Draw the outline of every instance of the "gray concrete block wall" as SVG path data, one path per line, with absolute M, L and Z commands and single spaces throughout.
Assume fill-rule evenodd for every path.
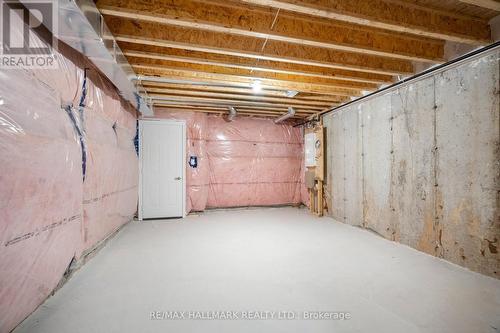
M 336 172 L 330 173 L 327 179 L 331 187 L 328 192 L 330 193 L 331 197 L 329 211 L 336 220 L 344 222 L 345 213 L 344 206 L 344 189 L 345 185 L 344 180 L 344 141 L 345 137 L 344 133 L 343 112 L 332 117 L 331 125 L 327 127 L 328 148 L 327 153 L 328 163 L 333 163 L 327 168 L 336 170 Z
M 392 140 L 393 144 L 392 153 L 391 187 L 392 191 L 391 201 L 392 211 L 392 223 L 396 229 L 396 240 L 415 248 L 431 254 L 436 254 L 436 246 L 434 226 L 434 200 L 435 196 L 434 181 L 435 164 L 434 155 L 434 128 L 435 116 L 434 107 L 435 103 L 434 86 L 434 78 L 432 77 L 412 84 L 406 85 L 391 94 L 392 122 Z
M 391 211 L 390 207 L 391 183 L 391 153 L 392 147 L 391 124 L 391 94 L 386 94 L 368 102 L 360 104 L 360 115 L 362 124 L 363 138 L 363 157 L 361 162 L 363 162 L 363 171 L 364 191 L 363 195 L 364 219 L 363 223 L 365 227 L 389 239 L 394 239 L 394 229 L 391 225 Z
M 363 174 L 362 164 L 357 161 L 362 152 L 362 140 L 360 127 L 361 123 L 359 119 L 357 109 L 352 112 L 343 112 L 344 122 L 344 171 L 344 210 L 345 222 L 354 225 L 362 225 L 363 209 L 362 202 L 363 198 L 362 183 L 362 172 Z
M 500 215 L 499 211 L 500 183 L 499 147 L 500 135 L 499 59 L 500 53 L 496 51 L 421 80 L 401 86 L 382 95 L 350 105 L 336 112 L 325 115 L 323 119 L 327 132 L 327 183 L 330 215 L 339 221 L 369 229 L 388 239 L 397 241 L 429 254 L 440 257 L 478 272 L 500 279 Z

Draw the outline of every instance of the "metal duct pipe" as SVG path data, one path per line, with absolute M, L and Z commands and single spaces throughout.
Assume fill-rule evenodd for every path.
M 233 120 L 237 113 L 235 108 L 231 106 L 227 107 L 229 108 L 229 113 L 226 118 L 226 121 L 230 122 L 233 121 Z
M 274 121 L 276 124 L 294 116 L 296 111 L 295 110 L 293 107 L 288 107 L 288 112 L 285 114 L 274 120 Z

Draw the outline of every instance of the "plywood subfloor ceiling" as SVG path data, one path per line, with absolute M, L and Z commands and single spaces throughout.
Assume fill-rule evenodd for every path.
M 267 116 L 275 117 L 284 113 L 291 105 L 296 111 L 296 117 L 303 118 L 394 82 L 399 77 L 413 74 L 416 63 L 444 63 L 444 46 L 446 41 L 481 46 L 491 42 L 488 20 L 500 13 L 500 2 L 493 0 L 445 0 L 441 1 L 421 0 L 213 0 L 97 0 L 96 4 L 105 18 L 105 22 L 139 78 L 138 83 L 143 94 L 158 108 L 175 111 L 192 111 L 227 114 L 229 106 L 233 106 L 240 115 Z

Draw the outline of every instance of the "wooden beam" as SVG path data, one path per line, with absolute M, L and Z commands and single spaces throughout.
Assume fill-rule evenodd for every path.
M 259 101 L 248 101 L 228 98 L 218 97 L 211 97 L 179 96 L 174 96 L 167 94 L 156 93 L 152 94 L 148 94 L 147 97 L 153 100 L 158 102 L 163 101 L 186 102 L 196 102 L 210 104 L 223 104 L 229 106 L 248 106 L 246 107 L 255 106 L 261 106 L 274 107 L 278 106 L 283 107 L 295 106 L 299 108 L 310 110 L 316 110 L 320 111 L 331 106 L 326 106 L 310 105 L 290 102 L 286 103 L 280 102 L 279 103 Z M 338 103 L 333 104 L 338 106 Z
M 393 82 L 393 76 L 386 75 L 345 70 L 314 66 L 310 66 L 292 63 L 279 62 L 266 60 L 257 60 L 249 58 L 232 56 L 220 54 L 194 51 L 170 48 L 164 48 L 147 45 L 128 43 L 119 43 L 120 48 L 127 57 L 138 57 L 191 63 L 209 65 L 213 65 L 234 68 L 247 69 L 255 71 L 273 72 L 278 73 L 340 79 L 349 81 L 379 84 Z
M 236 112 L 260 113 L 260 110 L 252 108 L 244 107 L 238 107 Z M 305 117 L 315 113 L 311 113 L 313 112 L 309 110 L 305 110 L 301 111 L 297 109 L 295 114 L 296 116 Z M 271 112 L 274 112 L 278 114 L 279 115 L 281 115 L 288 112 L 288 110 L 271 110 Z
M 136 43 L 147 45 L 176 48 L 244 57 L 332 68 L 336 68 L 390 75 L 413 74 L 413 66 L 411 62 L 403 60 L 350 52 L 345 52 L 322 48 L 270 40 L 263 46 L 263 41 L 257 38 L 199 30 L 173 26 L 167 26 L 156 23 L 136 21 L 113 17 L 106 17 L 106 23 L 117 41 Z
M 254 6 L 236 6 L 231 1 L 159 0 L 153 0 L 146 2 L 130 0 L 98 0 L 97 5 L 102 14 L 125 18 L 211 31 L 222 33 L 229 33 L 290 43 L 333 49 L 342 51 L 353 52 L 417 61 L 436 62 L 442 62 L 444 53 L 444 42 L 442 41 L 397 33 L 389 34 L 384 31 L 357 25 L 348 25 L 343 22 L 301 16 L 285 11 L 278 12 L 272 9 Z
M 496 0 L 458 0 L 460 1 L 469 4 L 484 8 L 490 9 L 495 11 L 500 12 L 500 1 Z
M 167 104 L 165 105 L 169 105 L 169 107 L 175 108 L 179 110 L 187 111 L 191 110 L 208 111 L 216 111 L 224 113 L 226 113 L 229 111 L 227 107 L 217 106 L 206 106 L 186 105 L 171 105 Z M 163 104 L 159 101 L 157 105 L 161 105 Z
M 140 90 L 140 86 L 153 86 L 176 85 L 181 85 L 188 89 L 198 89 L 201 87 L 223 89 L 236 89 L 253 90 L 251 81 L 247 79 L 236 77 L 235 81 L 230 81 L 233 77 L 215 74 L 204 75 L 204 73 L 186 73 L 178 71 L 159 69 L 153 69 L 149 67 L 141 68 L 141 66 L 136 66 L 134 71 L 138 74 L 134 81 Z M 282 93 L 290 91 L 297 91 L 301 95 L 305 94 L 309 96 L 321 96 L 327 99 L 340 97 L 348 99 L 354 96 L 361 96 L 360 92 L 354 90 L 337 88 L 324 90 L 323 87 L 316 87 L 312 85 L 303 86 L 295 84 L 280 87 L 279 82 L 270 82 L 269 86 L 265 81 L 261 90 L 264 94 L 271 92 L 278 92 Z M 297 90 L 300 87 L 302 91 Z
M 315 94 L 301 93 L 297 93 L 299 94 L 295 97 L 306 100 L 319 100 L 332 101 L 345 102 L 349 100 L 351 99 L 348 97 L 338 97 L 334 99 L 330 98 L 333 96 L 321 95 Z
M 376 90 L 378 86 L 370 83 L 356 82 L 336 79 L 315 77 L 269 72 L 253 72 L 247 69 L 234 68 L 230 68 L 219 66 L 195 64 L 172 61 L 129 57 L 128 61 L 132 66 L 137 65 L 147 66 L 186 71 L 214 73 L 226 75 L 233 75 L 257 79 L 278 80 L 278 81 L 299 83 L 321 85 L 333 88 L 343 88 L 369 91 Z
M 240 0 L 247 3 L 273 7 L 305 14 L 373 27 L 434 38 L 478 45 L 491 43 L 490 29 L 486 21 L 478 19 L 431 8 L 424 7 L 396 0 L 390 1 L 384 0 L 276 0 Z
M 155 101 L 154 105 L 161 105 L 183 109 L 204 109 L 225 110 L 225 112 L 228 112 L 228 106 L 219 104 L 204 105 L 203 103 L 192 102 L 164 101 Z M 288 107 L 270 107 L 254 106 L 236 105 L 237 111 L 254 112 L 258 113 L 259 111 L 265 112 L 269 111 L 272 112 L 276 112 L 280 114 L 286 113 L 288 111 Z M 303 115 L 313 115 L 318 112 L 315 110 L 303 109 L 295 107 L 296 114 Z
M 186 80 L 218 83 L 219 84 L 243 86 L 250 87 L 255 80 L 253 77 L 246 77 L 234 75 L 227 75 L 215 73 L 199 72 L 191 70 L 184 70 L 168 69 L 160 66 L 140 65 L 132 65 L 132 67 L 137 74 L 141 76 L 155 76 L 181 80 Z M 275 80 L 261 79 L 263 89 L 295 90 L 301 92 L 329 95 L 344 96 L 360 96 L 360 90 L 341 88 L 337 88 L 329 86 L 291 82 L 286 82 Z
M 187 93 L 194 92 L 226 93 L 230 93 L 240 95 L 246 95 L 250 96 L 255 95 L 251 88 L 235 87 L 223 87 L 204 85 L 200 85 L 178 84 L 172 83 L 150 82 L 146 81 L 141 83 L 138 87 L 139 91 L 151 91 L 151 89 L 172 89 L 184 91 Z M 343 102 L 349 99 L 344 96 L 309 94 L 300 93 L 297 95 L 300 99 L 307 100 L 335 102 Z M 278 97 L 282 98 L 286 97 L 286 91 L 262 89 L 259 95 L 265 97 Z
M 193 112 L 200 112 L 205 113 L 218 114 L 223 115 L 228 113 L 227 108 L 226 110 L 221 108 L 217 109 L 193 108 L 184 109 L 184 108 L 173 107 L 160 104 L 154 106 L 154 111 L 167 112 L 178 112 L 182 113 Z M 275 116 L 273 117 L 279 116 L 283 114 L 283 112 L 275 111 L 266 111 L 246 110 L 237 110 L 237 115 L 240 116 L 244 115 L 245 116 Z M 305 118 L 311 114 L 304 114 L 296 113 L 294 118 Z
M 168 105 L 178 107 L 186 106 L 187 107 L 193 106 L 204 107 L 219 107 L 228 110 L 228 107 L 231 106 L 239 110 L 244 109 L 258 110 L 269 111 L 276 111 L 282 113 L 286 113 L 289 106 L 275 105 L 253 105 L 234 103 L 229 103 L 214 101 L 208 101 L 198 100 L 200 101 L 185 99 L 174 100 L 166 99 L 161 100 L 153 100 L 151 104 L 157 105 L 159 104 L 164 105 Z M 302 113 L 312 115 L 316 114 L 321 111 L 316 110 L 318 109 L 313 109 L 294 106 L 295 112 Z
M 175 89 L 153 88 L 148 88 L 146 91 L 146 95 L 157 94 L 172 96 L 199 97 L 222 98 L 232 99 L 244 101 L 258 101 L 280 103 L 291 105 L 299 104 L 311 106 L 318 106 L 327 107 L 333 104 L 339 105 L 338 101 L 334 102 L 320 101 L 291 98 L 286 98 L 268 97 L 255 94 L 253 95 L 242 95 L 227 93 L 202 92 L 196 91 L 190 91 Z

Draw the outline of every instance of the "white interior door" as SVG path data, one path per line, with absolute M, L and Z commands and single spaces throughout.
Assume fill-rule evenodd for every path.
M 184 217 L 185 213 L 185 153 L 186 131 L 184 122 L 169 120 L 140 120 L 139 124 L 140 142 L 140 182 L 139 205 L 139 219 L 153 218 Z

